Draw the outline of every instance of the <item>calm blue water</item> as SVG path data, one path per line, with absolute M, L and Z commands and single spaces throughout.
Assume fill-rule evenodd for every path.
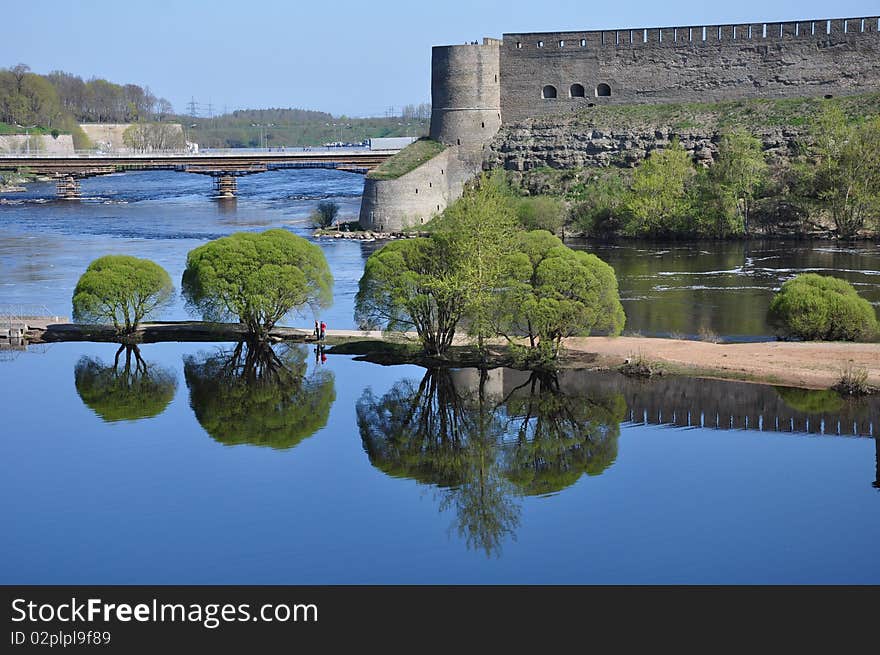
M 874 551 L 880 537 L 880 502 L 875 439 L 848 435 L 875 432 L 876 404 L 852 406 L 829 397 L 754 385 L 679 379 L 637 384 L 615 374 L 566 373 L 562 379 L 536 381 L 519 372 L 495 370 L 482 381 L 476 371 L 432 372 L 413 366 L 382 367 L 331 354 L 322 365 L 309 350 L 278 351 L 295 379 L 270 377 L 242 386 L 246 363 L 226 378 L 214 364 L 230 362 L 231 345 L 152 344 L 139 349 L 147 372 L 123 376 L 124 354 L 113 375 L 115 345 L 70 343 L 2 354 L 0 381 L 6 395 L 0 437 L 0 583 L 873 583 L 880 583 L 880 567 Z M 738 426 L 749 413 L 781 417 L 784 432 L 675 427 L 649 424 L 654 419 L 683 421 L 686 406 L 695 424 L 721 413 Z M 820 420 L 829 434 L 841 423 L 843 436 L 817 435 Z M 139 390 L 134 403 L 124 389 Z

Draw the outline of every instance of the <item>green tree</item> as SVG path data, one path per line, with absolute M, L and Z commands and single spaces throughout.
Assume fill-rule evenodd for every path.
M 465 311 L 466 298 L 459 280 L 454 260 L 448 255 L 443 242 L 434 239 L 418 238 L 391 242 L 371 255 L 366 263 L 355 302 L 355 318 L 362 329 L 380 328 L 391 331 L 415 329 L 426 353 L 434 355 L 443 355 L 451 345 L 457 326 Z
M 233 316 L 246 326 L 251 339 L 265 340 L 275 324 L 291 311 L 307 306 L 314 310 L 331 305 L 333 279 L 321 248 L 283 229 L 274 229 L 259 233 L 239 232 L 210 242 L 189 252 L 182 280 L 183 292 L 189 306 L 208 320 L 227 320 Z
M 569 249 L 556 237 L 545 231 L 534 231 L 518 235 L 515 253 L 506 258 L 504 275 L 499 292 L 494 295 L 494 316 L 496 330 L 512 341 L 519 336 L 527 336 L 532 359 L 544 360 L 557 358 L 563 338 L 577 335 L 586 336 L 594 332 L 616 335 L 623 330 L 625 316 L 619 297 L 616 277 L 612 268 L 595 255 Z
M 117 350 L 113 365 L 107 365 L 98 358 L 83 357 L 77 362 L 74 372 L 76 390 L 82 401 L 103 420 L 108 422 L 137 420 L 157 416 L 165 410 L 175 396 L 177 380 L 173 372 L 164 368 L 149 365 L 143 360 L 137 345 L 123 345 Z M 124 363 L 120 364 L 120 357 L 124 351 Z
M 857 234 L 869 218 L 876 218 L 880 212 L 880 116 L 859 125 L 851 124 L 838 106 L 828 106 L 819 115 L 814 127 L 815 143 L 813 151 L 816 161 L 812 182 L 814 192 L 829 212 L 841 237 L 848 238 Z
M 561 230 L 564 224 L 566 213 L 565 205 L 560 199 L 545 195 L 517 198 L 515 202 L 516 216 L 520 226 L 527 230 L 545 230 L 555 234 Z
M 109 255 L 94 260 L 80 278 L 75 288 L 72 300 L 74 317 L 78 322 L 93 323 L 111 322 L 120 335 L 129 335 L 134 332 L 141 321 L 154 313 L 171 299 L 173 288 L 169 275 L 161 266 L 149 260 L 122 255 Z
M 184 375 L 190 394 L 190 404 L 199 423 L 212 438 L 226 445 L 250 444 L 278 449 L 290 449 L 325 426 L 335 397 L 335 387 L 332 372 L 325 370 L 307 375 L 306 352 L 303 347 L 282 347 L 274 349 L 266 343 L 240 343 L 232 349 L 208 355 L 186 357 L 184 361 Z
M 770 320 L 776 325 L 782 336 L 811 340 L 848 341 L 862 341 L 876 338 L 878 327 L 875 311 L 869 302 L 859 296 L 851 284 L 842 279 L 814 274 L 803 274 L 785 282 L 772 300 L 769 309 Z
M 311 215 L 311 221 L 314 227 L 319 228 L 327 228 L 332 226 L 337 217 L 340 208 L 337 203 L 330 201 L 320 201 Z
M 499 172 L 492 175 L 482 175 L 475 190 L 466 193 L 445 211 L 436 224 L 432 239 L 439 243 L 441 252 L 449 259 L 448 264 L 457 274 L 448 278 L 457 286 L 465 300 L 465 309 L 468 321 L 468 333 L 477 339 L 479 349 L 484 350 L 484 340 L 494 335 L 491 319 L 491 306 L 500 278 L 504 256 L 512 251 L 512 238 L 517 231 L 517 224 L 511 197 L 503 173 Z
M 632 192 L 628 199 L 627 209 L 629 216 L 624 231 L 631 236 L 655 236 L 671 235 L 689 231 L 688 216 L 690 209 L 687 186 L 695 173 L 690 157 L 678 141 L 674 140 L 670 146 L 661 150 L 656 150 L 637 167 L 633 175 Z
M 601 237 L 615 233 L 621 229 L 627 211 L 630 189 L 620 170 L 613 168 L 593 175 L 579 195 L 585 198 L 571 209 L 571 220 L 586 236 Z
M 748 133 L 740 130 L 735 130 L 724 135 L 719 144 L 719 152 L 715 163 L 710 170 L 710 178 L 715 185 L 719 194 L 728 197 L 732 200 L 736 213 L 742 224 L 742 228 L 747 234 L 750 226 L 749 218 L 755 198 L 768 180 L 768 165 L 765 159 L 761 141 Z M 718 236 L 724 237 L 729 230 L 727 223 L 723 223 L 719 225 Z

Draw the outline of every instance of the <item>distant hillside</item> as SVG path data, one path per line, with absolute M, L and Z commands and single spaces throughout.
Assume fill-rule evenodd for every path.
M 331 142 L 359 143 L 366 139 L 391 136 L 410 136 L 419 137 L 427 134 L 431 108 L 426 105 L 405 108 L 401 116 L 366 118 L 333 117 L 330 113 L 300 109 L 284 109 L 280 108 L 239 110 L 211 118 L 177 115 L 176 120 L 187 126 L 188 140 L 197 142 L 202 147 L 268 147 L 320 145 Z

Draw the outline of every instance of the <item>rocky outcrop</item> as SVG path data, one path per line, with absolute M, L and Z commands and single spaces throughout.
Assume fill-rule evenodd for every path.
M 484 168 L 502 168 L 515 171 L 525 171 L 543 167 L 566 169 L 613 166 L 632 167 L 637 165 L 654 149 L 667 147 L 676 138 L 698 163 L 710 165 L 716 157 L 722 131 L 710 128 L 695 128 L 681 129 L 659 126 L 604 128 L 584 124 L 575 120 L 558 118 L 552 121 L 534 120 L 502 128 L 486 150 Z M 754 132 L 761 142 L 770 157 L 788 158 L 797 152 L 806 135 L 795 128 L 771 126 Z

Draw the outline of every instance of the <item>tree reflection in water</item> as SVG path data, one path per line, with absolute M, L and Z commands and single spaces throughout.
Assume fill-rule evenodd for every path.
M 456 529 L 470 548 L 481 549 L 488 555 L 500 555 L 502 543 L 507 537 L 514 539 L 520 520 L 522 495 L 556 492 L 574 483 L 583 473 L 598 474 L 614 460 L 620 420 L 625 416 L 625 403 L 619 394 L 601 400 L 563 392 L 555 375 L 535 374 L 506 395 L 486 370 L 478 372 L 470 382 L 465 374 L 444 369 L 429 369 L 418 384 L 411 380 L 401 380 L 379 399 L 368 388 L 357 403 L 357 418 L 363 444 L 372 464 L 390 476 L 410 478 L 442 489 L 441 512 L 452 508 L 456 516 Z
M 267 344 L 248 344 L 240 341 L 234 348 L 207 355 L 189 356 L 184 359 L 184 375 L 190 394 L 190 404 L 201 426 L 217 441 L 227 445 L 250 444 L 280 449 L 292 448 L 325 426 L 335 397 L 334 377 L 330 371 L 324 370 L 307 375 L 306 350 L 300 347 L 290 346 L 273 347 Z
M 176 376 L 170 370 L 145 362 L 137 345 L 121 345 L 115 355 L 113 364 L 109 365 L 97 358 L 83 357 L 76 363 L 74 373 L 76 390 L 83 403 L 105 421 L 110 422 L 127 420 L 132 421 L 156 416 L 162 413 L 174 397 L 177 386 Z

